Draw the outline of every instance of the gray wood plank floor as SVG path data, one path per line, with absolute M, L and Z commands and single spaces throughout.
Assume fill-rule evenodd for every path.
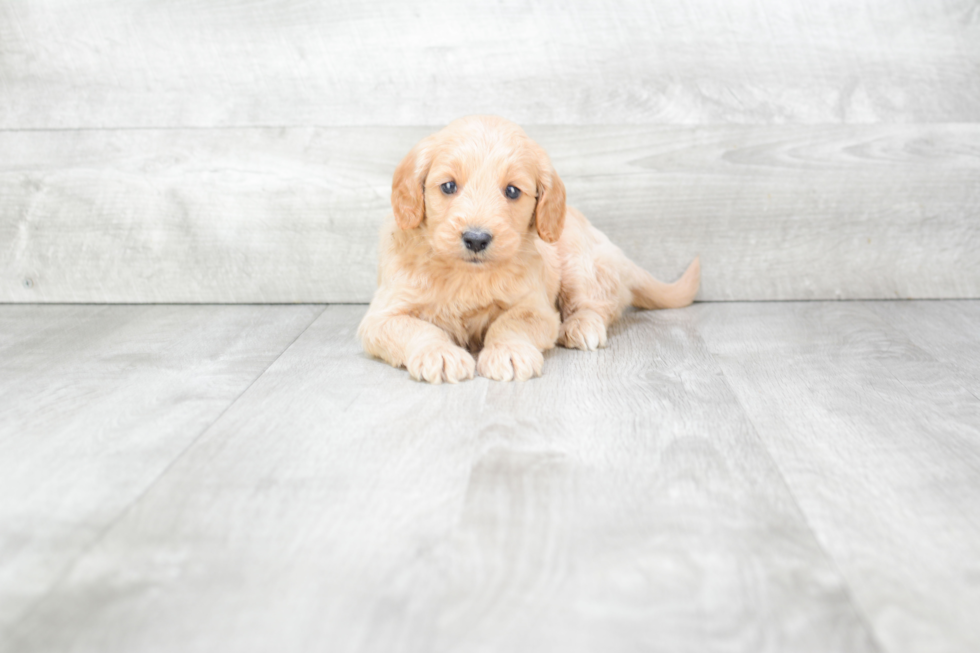
M 322 310 L 322 306 L 278 307 L 230 306 L 200 308 L 184 306 L 6 306 L 0 306 L 0 575 L 0 628 L 6 628 L 28 610 L 128 506 L 265 370 Z
M 0 652 L 55 651 L 772 651 L 977 651 L 980 645 L 980 440 L 980 301 L 697 304 L 686 310 L 629 313 L 612 331 L 609 348 L 593 354 L 560 349 L 547 354 L 544 377 L 524 384 L 499 384 L 480 379 L 455 386 L 426 386 L 362 354 L 353 335 L 364 306 L 0 306 Z

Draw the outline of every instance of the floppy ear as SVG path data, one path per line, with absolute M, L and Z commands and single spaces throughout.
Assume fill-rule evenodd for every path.
M 535 223 L 538 234 L 543 241 L 554 244 L 560 237 L 564 226 L 566 207 L 566 197 L 564 184 L 556 173 L 547 156 L 543 154 L 538 183 L 538 195 L 535 213 Z
M 393 178 L 391 201 L 396 223 L 401 229 L 405 230 L 417 228 L 422 222 L 425 212 L 423 184 L 431 161 L 429 139 L 425 139 L 416 145 L 404 158 L 396 168 Z

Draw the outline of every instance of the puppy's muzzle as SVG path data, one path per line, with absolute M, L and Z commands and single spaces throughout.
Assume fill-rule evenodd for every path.
M 466 248 L 475 253 L 480 252 L 487 248 L 492 239 L 492 235 L 483 231 L 467 231 L 462 234 L 462 239 Z

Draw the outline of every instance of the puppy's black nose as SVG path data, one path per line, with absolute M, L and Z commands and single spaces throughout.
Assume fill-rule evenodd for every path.
M 482 231 L 467 231 L 462 234 L 462 239 L 467 249 L 474 252 L 479 252 L 486 249 L 492 239 L 492 235 Z

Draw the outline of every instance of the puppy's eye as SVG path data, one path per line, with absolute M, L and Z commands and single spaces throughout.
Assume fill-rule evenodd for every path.
M 508 185 L 505 190 L 506 196 L 511 199 L 517 199 L 521 194 L 521 190 L 512 185 Z
M 449 181 L 442 184 L 440 187 L 443 193 L 447 195 L 451 195 L 455 193 L 457 189 L 456 183 L 453 181 Z

